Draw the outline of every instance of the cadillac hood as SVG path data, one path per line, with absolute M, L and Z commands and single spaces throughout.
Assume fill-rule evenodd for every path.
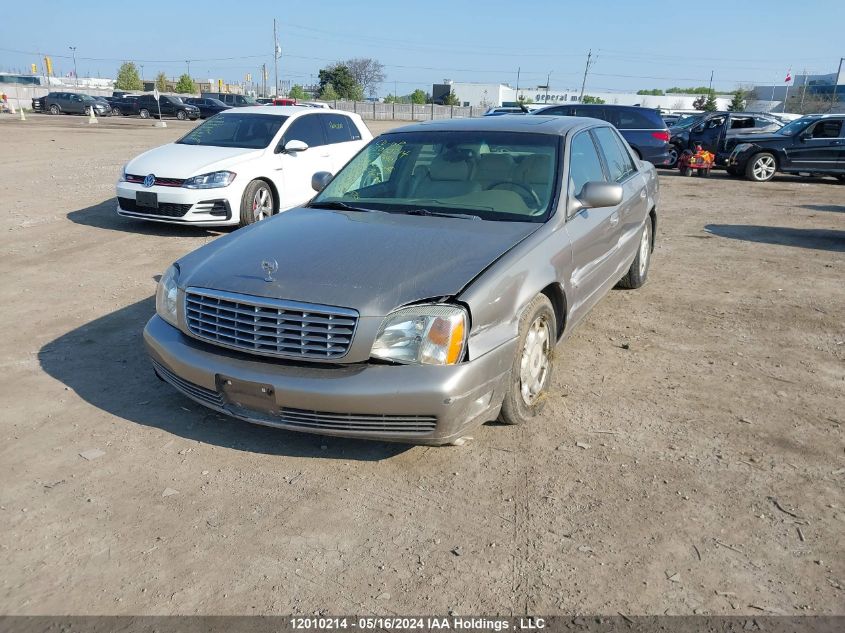
M 148 151 L 131 160 L 125 167 L 126 173 L 144 176 L 151 173 L 161 177 L 183 179 L 193 176 L 224 169 L 238 170 L 235 167 L 237 163 L 260 156 L 265 150 L 191 145 L 172 143 Z
M 259 296 L 356 309 L 363 316 L 383 316 L 401 305 L 422 300 L 455 295 L 490 264 L 541 226 L 537 223 L 499 222 L 373 212 L 336 211 L 300 207 L 227 235 L 181 258 L 179 285 L 206 288 Z M 279 268 L 270 282 L 266 281 L 261 261 L 275 259 Z

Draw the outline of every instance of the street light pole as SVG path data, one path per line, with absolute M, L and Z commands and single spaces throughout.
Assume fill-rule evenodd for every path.
M 840 58 L 839 63 L 837 74 L 834 80 L 833 92 L 832 93 L 831 110 L 836 106 L 836 99 L 838 83 L 842 73 L 843 60 L 845 62 L 845 58 Z
M 78 89 L 79 86 L 77 67 L 76 60 L 75 56 L 76 46 L 69 46 L 69 48 L 72 52 L 73 57 L 74 69 L 75 84 Z
M 545 94 L 545 98 L 544 100 L 547 105 L 548 103 L 548 96 L 549 90 L 550 76 L 552 73 L 550 70 L 548 74 L 547 73 L 547 78 Z
M 185 60 L 187 65 L 187 73 L 190 78 L 190 60 Z

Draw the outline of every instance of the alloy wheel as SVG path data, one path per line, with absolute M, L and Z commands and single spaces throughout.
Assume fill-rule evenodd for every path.
M 757 180 L 768 180 L 773 176 L 776 168 L 774 158 L 770 156 L 762 156 L 755 160 L 752 168 L 752 172 Z
M 252 206 L 253 217 L 256 222 L 264 219 L 272 215 L 273 207 L 272 195 L 266 187 L 260 187 L 255 193 L 253 197 Z

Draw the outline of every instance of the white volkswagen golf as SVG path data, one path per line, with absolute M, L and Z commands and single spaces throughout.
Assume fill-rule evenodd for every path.
M 333 111 L 328 112 L 302 107 L 269 107 L 258 106 L 233 109 L 215 115 L 175 142 L 145 152 L 126 164 L 117 184 L 118 214 L 152 221 L 211 226 L 249 224 L 279 212 L 306 203 L 314 194 L 310 181 L 313 174 L 322 171 L 335 173 L 372 139 L 371 133 L 357 114 Z

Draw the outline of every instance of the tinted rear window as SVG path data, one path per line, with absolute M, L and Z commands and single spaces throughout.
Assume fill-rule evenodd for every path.
M 619 129 L 662 129 L 666 125 L 656 112 L 650 116 L 649 113 L 633 109 L 620 109 L 612 111 L 615 120 L 610 120 Z

